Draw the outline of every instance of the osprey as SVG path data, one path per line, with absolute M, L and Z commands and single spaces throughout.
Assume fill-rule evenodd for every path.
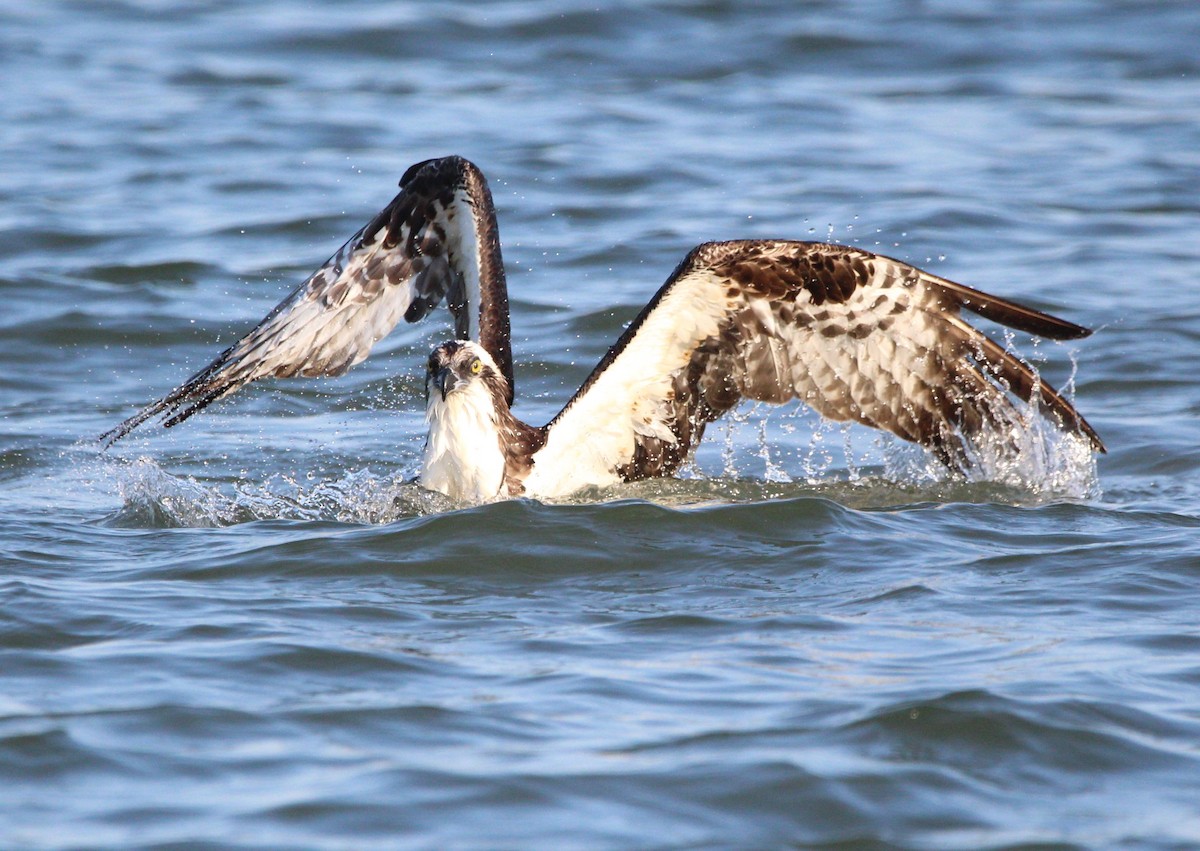
M 1075 340 L 1091 333 L 1085 328 L 936 276 L 900 261 L 848 246 L 781 240 L 746 240 L 705 243 L 691 250 L 558 414 L 545 426 L 530 426 L 513 415 L 514 383 L 506 282 L 492 197 L 481 171 L 468 160 L 454 156 L 417 163 L 404 174 L 396 197 L 252 330 L 184 384 L 102 436 L 106 447 L 155 415 L 169 428 L 260 377 L 337 376 L 359 362 L 402 320 L 415 323 L 445 302 L 453 319 L 456 340 L 439 346 L 429 358 L 426 381 L 428 435 L 420 477 L 421 485 L 467 502 L 519 496 L 558 497 L 580 489 L 673 474 L 701 439 L 705 426 L 744 399 L 781 403 L 797 398 L 832 420 L 854 420 L 930 448 L 951 469 L 969 466 L 970 451 L 990 434 L 1010 443 L 1025 425 L 1011 397 L 1031 401 L 1103 453 L 1101 438 L 1070 404 L 1025 364 L 965 321 L 963 310 L 1040 337 Z

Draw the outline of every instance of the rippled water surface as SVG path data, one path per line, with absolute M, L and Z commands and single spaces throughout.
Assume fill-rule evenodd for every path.
M 1192 2 L 886 2 L 578 4 L 567 0 L 486 3 L 76 1 L 0 5 L 0 560 L 0 846 L 7 848 L 835 847 L 840 848 L 1200 847 L 1200 285 L 1200 6 Z M 170 431 L 146 428 L 102 457 L 92 439 L 209 361 L 389 200 L 409 163 L 453 152 L 475 159 L 492 181 L 510 275 L 520 416 L 549 419 L 689 248 L 704 239 L 770 236 L 841 241 L 881 251 L 1099 329 L 1091 339 L 1063 345 L 1010 338 L 1056 385 L 1065 385 L 1111 449 L 1097 461 L 1051 430 L 1033 436 L 1022 464 L 962 482 L 937 474 L 920 453 L 796 410 L 746 409 L 713 435 L 683 478 L 585 494 L 566 502 L 455 506 L 412 485 L 423 440 L 421 366 L 444 324 L 401 330 L 345 378 L 255 388 Z

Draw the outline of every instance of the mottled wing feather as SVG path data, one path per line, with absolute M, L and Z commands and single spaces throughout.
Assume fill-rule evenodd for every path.
M 694 250 L 622 336 L 572 400 L 548 426 L 547 443 L 536 464 L 573 464 L 599 483 L 601 466 L 606 463 L 624 480 L 670 473 L 700 439 L 705 425 L 744 399 L 779 403 L 798 398 L 832 420 L 853 420 L 933 448 L 950 465 L 963 463 L 963 446 L 987 431 L 1003 433 L 1021 424 L 1008 393 L 1027 401 L 1035 396 L 1065 427 L 1085 435 L 1100 452 L 1104 448 L 1097 435 L 1072 406 L 1025 365 L 961 318 L 963 308 L 1033 334 L 1059 339 L 1086 337 L 1085 328 L 936 277 L 902 262 L 845 246 L 779 241 L 708 243 Z
M 248 383 L 261 378 L 336 376 L 365 359 L 376 342 L 388 334 L 403 319 L 415 323 L 446 301 L 454 320 L 456 337 L 481 342 L 513 383 L 506 288 L 491 197 L 481 173 L 471 163 L 456 156 L 415 164 L 403 177 L 399 194 L 332 257 L 280 303 L 255 328 L 175 390 L 101 437 L 107 446 L 142 423 L 159 415 L 171 427 Z

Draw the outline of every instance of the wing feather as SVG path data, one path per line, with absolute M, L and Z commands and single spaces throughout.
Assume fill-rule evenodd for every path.
M 1080 326 L 927 273 L 901 261 L 845 246 L 781 241 L 706 243 L 693 250 L 612 348 L 562 411 L 547 426 L 547 442 L 534 460 L 530 491 L 549 491 L 669 473 L 682 462 L 710 422 L 744 398 L 779 403 L 797 397 L 830 419 L 856 421 L 930 447 L 950 466 L 965 464 L 963 449 L 988 431 L 1009 431 L 1021 422 L 1008 393 L 1024 401 L 1035 399 L 1066 428 L 1087 437 L 1097 451 L 1105 451 L 1097 434 L 1068 402 L 1031 369 L 961 318 L 964 310 L 1036 335 L 1071 340 L 1091 333 Z
M 180 386 L 100 437 L 109 446 L 145 421 L 162 415 L 164 426 L 171 427 L 249 383 L 262 378 L 338 376 L 366 358 L 373 347 L 402 320 L 416 323 L 446 301 L 459 338 L 480 342 L 500 365 L 511 389 L 513 381 L 506 286 L 492 199 L 484 177 L 472 163 L 457 156 L 415 164 L 403 175 L 397 196 L 254 328 Z

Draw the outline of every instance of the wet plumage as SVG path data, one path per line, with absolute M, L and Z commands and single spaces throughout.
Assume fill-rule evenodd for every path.
M 930 274 L 900 261 L 846 246 L 782 240 L 747 240 L 701 244 L 689 253 L 557 416 L 540 428 L 523 423 L 511 413 L 514 381 L 506 283 L 492 198 L 481 172 L 467 160 L 449 156 L 410 167 L 394 200 L 256 327 L 190 380 L 102 437 L 109 444 L 159 414 L 170 427 L 259 377 L 338 375 L 367 356 L 374 344 L 401 321 L 416 322 L 445 302 L 459 341 L 436 349 L 429 369 L 460 369 L 477 361 L 481 370 L 455 376 L 451 392 L 428 392 L 427 420 L 431 424 L 421 483 L 459 498 L 473 500 L 522 495 L 546 497 L 674 472 L 699 442 L 706 425 L 745 399 L 781 403 L 797 398 L 830 419 L 863 423 L 928 447 L 951 468 L 969 466 L 969 447 L 987 435 L 1003 439 L 1026 426 L 1010 397 L 1033 402 L 1103 452 L 1101 439 L 1070 404 L 1025 364 L 964 320 L 964 310 L 1033 335 L 1071 340 L 1091 333 L 1077 325 Z

